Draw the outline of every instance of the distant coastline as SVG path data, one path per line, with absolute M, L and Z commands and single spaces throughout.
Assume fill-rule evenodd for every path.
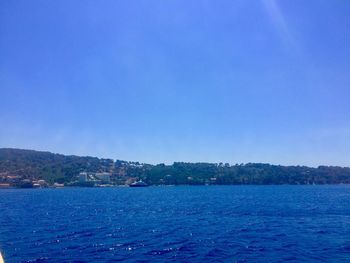
M 58 188 L 70 186 L 81 187 L 97 187 L 128 186 L 140 180 L 149 185 L 283 185 L 288 184 L 293 185 L 350 184 L 350 167 L 320 166 L 316 168 L 304 166 L 285 166 L 260 163 L 252 163 L 231 165 L 227 163 L 196 163 L 176 162 L 171 165 L 160 164 L 156 165 L 127 161 L 57 154 L 39 151 L 8 148 L 0 148 L 0 188 L 44 188 L 49 187 Z

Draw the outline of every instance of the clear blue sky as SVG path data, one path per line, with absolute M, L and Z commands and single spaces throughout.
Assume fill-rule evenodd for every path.
M 123 1 L 113 0 L 93 1 L 1 0 L 0 5 L 0 147 L 16 147 L 50 151 L 67 154 L 88 155 L 153 163 L 180 161 L 228 162 L 232 164 L 246 162 L 267 162 L 277 164 L 295 164 L 316 166 L 320 164 L 350 166 L 350 0 L 259 0 L 253 1 L 215 0 Z

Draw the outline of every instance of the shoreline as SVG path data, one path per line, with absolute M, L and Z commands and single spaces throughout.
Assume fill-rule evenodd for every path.
M 191 185 L 187 184 L 171 185 L 150 185 L 146 187 L 136 187 L 138 188 L 146 188 L 167 187 L 215 187 L 222 186 L 226 187 L 233 186 L 272 186 L 276 187 L 285 186 L 308 186 L 312 187 L 317 186 L 350 186 L 350 184 L 342 183 L 338 183 L 340 184 L 229 184 L 217 185 L 219 184 L 213 185 Z M 110 188 L 135 188 L 135 187 L 131 187 L 127 185 L 115 185 L 111 186 L 107 186 L 109 187 L 103 186 L 104 187 L 97 186 L 91 187 L 79 186 L 75 186 L 53 187 L 34 187 L 30 188 L 10 187 L 4 187 L 0 188 L 0 192 L 2 190 L 14 190 L 12 189 L 21 190 L 46 190 L 51 189 L 49 190 L 58 189 L 86 189 L 93 188 L 97 189 Z

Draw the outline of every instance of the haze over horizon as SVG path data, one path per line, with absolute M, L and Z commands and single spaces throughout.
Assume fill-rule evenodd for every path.
M 286 165 L 329 165 L 350 166 L 350 31 L 350 1 L 294 1 L 290 0 L 232 1 L 136 1 L 14 1 L 0 1 L 0 95 L 2 104 L 0 111 L 0 148 L 6 147 L 41 150 L 64 154 L 85 155 L 150 163 L 171 163 L 175 161 L 244 163 L 259 162 Z

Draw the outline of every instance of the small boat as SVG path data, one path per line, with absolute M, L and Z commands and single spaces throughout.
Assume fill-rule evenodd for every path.
M 140 181 L 135 182 L 129 185 L 129 187 L 145 187 L 150 186 L 144 182 L 140 180 Z
M 0 251 L 0 263 L 4 263 L 4 260 Z

